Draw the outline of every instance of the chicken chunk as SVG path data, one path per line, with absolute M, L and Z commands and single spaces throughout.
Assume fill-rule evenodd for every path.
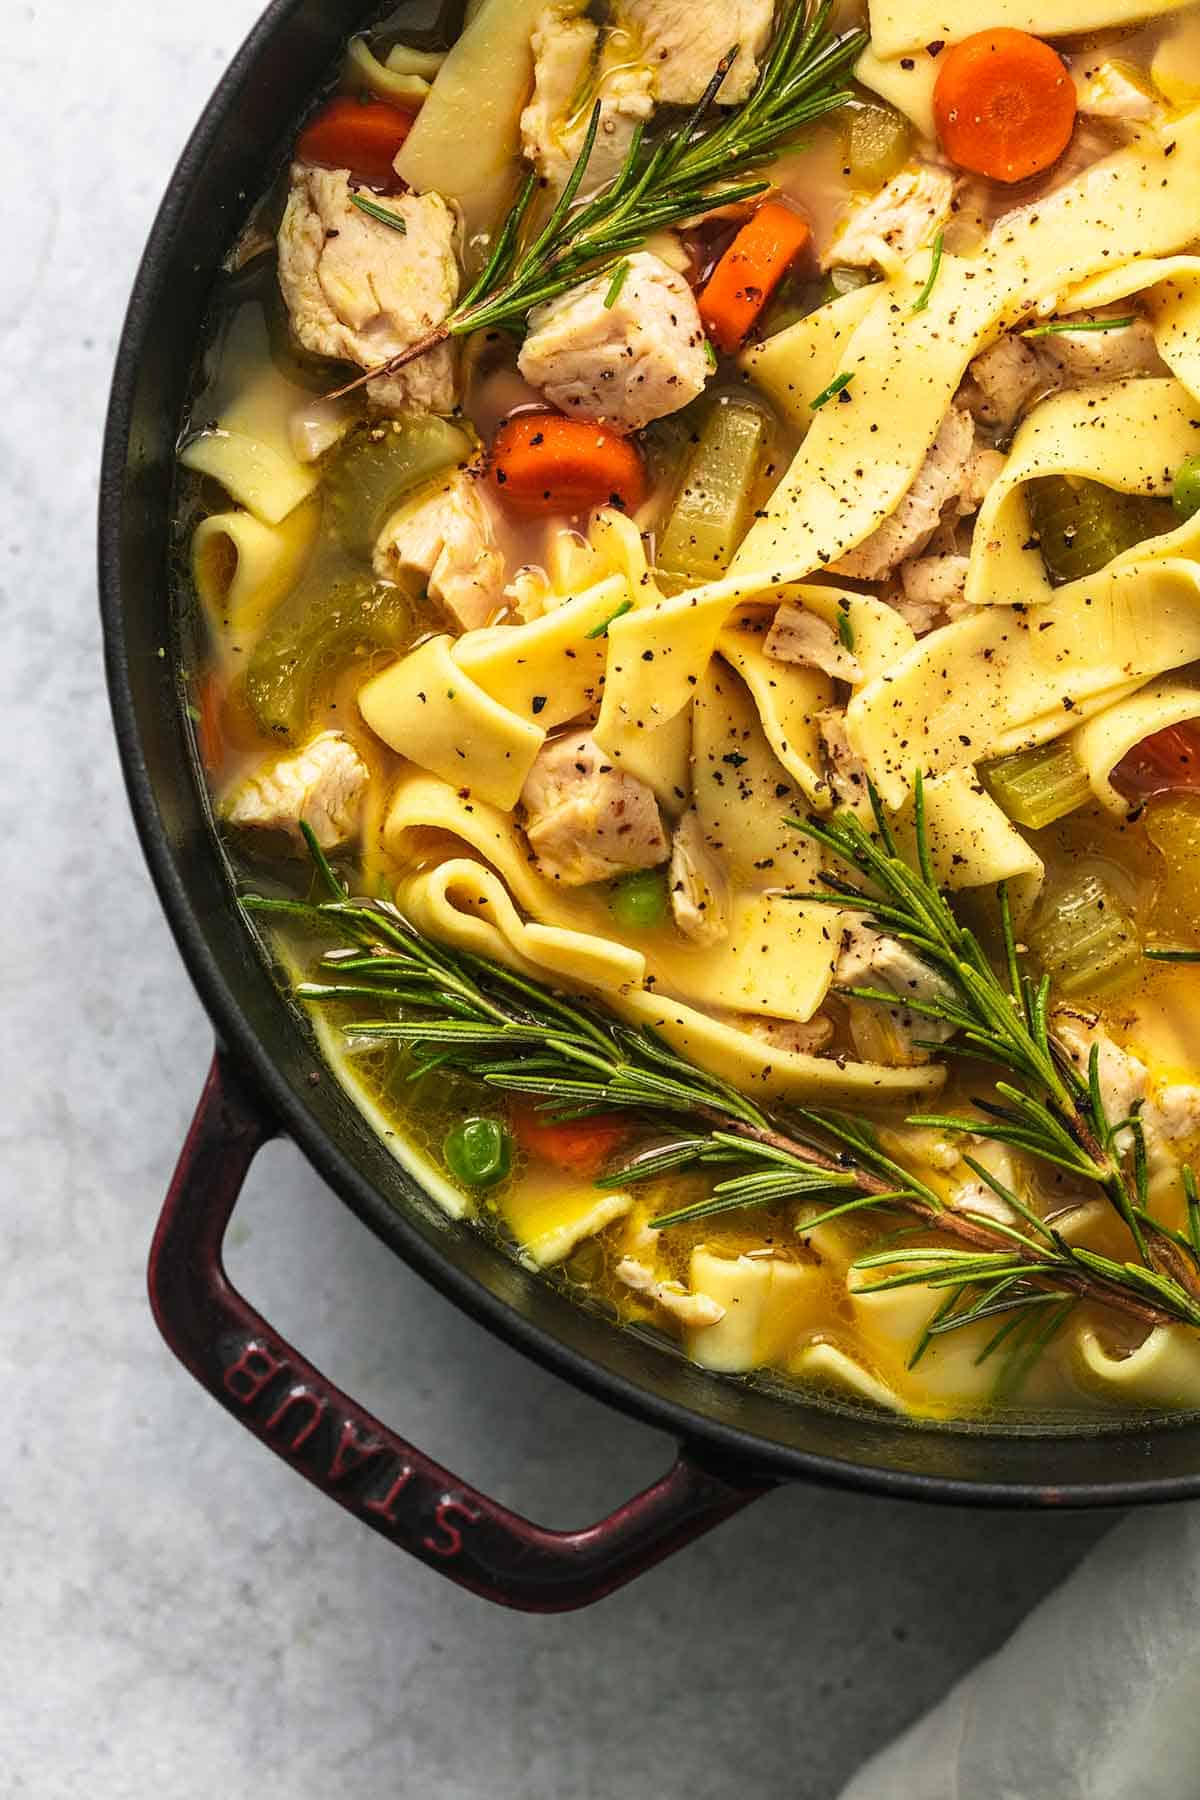
M 981 423 L 1007 431 L 1035 396 L 1045 392 L 1052 382 L 1035 351 L 1016 334 L 1005 334 L 974 358 L 968 368 L 966 389 L 962 397 L 975 418 Z
M 818 729 L 827 765 L 829 784 L 838 798 L 853 807 L 867 792 L 867 777 L 865 767 L 851 747 L 846 729 L 844 712 L 838 708 L 832 708 L 817 714 Z
M 703 390 L 709 371 L 705 337 L 693 295 L 685 280 L 658 258 L 639 251 L 628 258 L 628 271 L 613 305 L 605 305 L 613 280 L 605 273 L 532 310 L 518 363 L 521 374 L 567 415 L 602 421 L 620 431 L 631 432 L 686 405 Z
M 913 557 L 902 563 L 898 571 L 905 603 L 912 608 L 928 608 L 938 612 L 962 599 L 965 589 L 969 558 L 965 555 L 952 551 Z M 930 629 L 931 619 L 923 623 L 925 631 Z
M 629 30 L 652 71 L 654 98 L 668 104 L 692 105 L 702 97 L 722 57 L 736 44 L 739 53 L 719 89 L 718 102 L 727 106 L 744 102 L 757 81 L 761 56 L 772 30 L 774 0 L 618 0 L 618 21 Z
M 291 189 L 279 232 L 279 281 L 297 339 L 307 350 L 371 369 L 420 340 L 448 314 L 459 291 L 459 271 L 454 247 L 455 217 L 437 193 L 371 198 L 401 222 L 402 230 L 382 223 L 353 204 L 350 172 L 295 164 L 291 174 Z M 449 413 L 456 400 L 456 363 L 453 349 L 441 344 L 391 376 L 378 378 L 369 385 L 370 398 L 386 410 L 420 409 Z
M 504 558 L 495 543 L 492 513 L 482 485 L 468 470 L 457 469 L 391 517 L 380 536 L 374 552 L 374 569 L 386 579 L 399 580 L 410 570 L 426 577 L 429 596 L 442 604 L 460 627 L 467 631 L 487 624 L 503 599 L 505 576 Z
M 624 1257 L 616 1266 L 614 1273 L 623 1284 L 658 1305 L 690 1330 L 715 1325 L 725 1316 L 726 1308 L 705 1294 L 691 1292 L 676 1280 L 659 1280 L 650 1266 L 634 1257 Z
M 711 945 L 721 942 L 728 936 L 730 923 L 730 902 L 728 878 L 719 858 L 707 842 L 696 808 L 689 808 L 680 819 L 673 834 L 669 874 L 670 899 L 675 926 L 689 939 L 701 945 Z
M 527 778 L 521 797 L 525 812 L 525 833 L 542 874 L 569 887 L 610 879 L 633 870 L 651 868 L 666 862 L 670 848 L 652 789 L 613 765 L 587 733 L 569 735 L 543 746 Z
M 1145 1132 L 1147 1149 L 1152 1159 L 1170 1154 L 1166 1146 L 1200 1134 L 1200 1085 L 1157 1082 L 1143 1060 L 1118 1045 L 1102 1027 L 1096 1014 L 1060 1006 L 1051 1017 L 1053 1035 L 1082 1074 L 1087 1072 L 1093 1048 L 1097 1049 L 1097 1071 L 1100 1094 L 1110 1124 L 1138 1114 Z
M 1133 66 L 1116 61 L 1103 61 L 1097 67 L 1085 69 L 1079 82 L 1079 111 L 1086 116 L 1124 123 L 1143 123 L 1160 118 L 1163 108 L 1150 83 Z
M 871 199 L 851 207 L 822 262 L 827 269 L 835 264 L 868 267 L 878 262 L 880 243 L 894 255 L 905 259 L 931 240 L 950 219 L 956 187 L 955 178 L 948 170 L 920 161 L 900 172 Z
M 269 759 L 236 785 L 221 805 L 222 814 L 231 825 L 282 832 L 302 845 L 301 823 L 309 825 L 323 849 L 330 850 L 354 836 L 370 771 L 352 744 L 338 731 L 322 732 L 296 753 Z
M 852 683 L 862 681 L 862 670 L 855 656 L 842 642 L 828 623 L 801 607 L 785 604 L 779 607 L 763 644 L 764 654 L 775 660 L 818 669 L 833 678 Z
M 862 987 L 894 994 L 901 1003 L 893 1009 L 877 1001 L 849 1001 L 851 1035 L 860 1054 L 871 1060 L 910 1063 L 927 1060 L 919 1041 L 940 1043 L 952 1036 L 955 1028 L 947 1022 L 912 1011 L 902 1003 L 907 1000 L 930 1002 L 955 1000 L 955 993 L 948 981 L 907 946 L 865 924 L 856 921 L 844 929 L 833 977 L 838 988 Z
M 578 196 L 585 200 L 616 175 L 625 160 L 637 123 L 648 119 L 653 109 L 650 68 L 627 62 L 610 37 L 601 49 L 598 26 L 561 6 L 549 6 L 539 17 L 531 39 L 535 62 L 533 94 L 521 117 L 522 146 L 526 158 L 553 189 L 561 191 L 584 145 L 592 105 L 598 98 L 601 108 L 596 138 Z
M 1166 376 L 1170 372 L 1159 356 L 1152 328 L 1146 319 L 1137 316 L 1130 324 L 1113 329 L 1056 332 L 1039 341 L 1039 354 L 1057 381 L 1069 386 L 1112 381 L 1131 376 Z M 1081 314 L 1081 324 L 1103 315 Z
M 853 579 L 871 581 L 883 579 L 904 560 L 923 551 L 941 521 L 944 508 L 970 490 L 975 436 L 974 422 L 966 410 L 954 405 L 949 411 L 913 483 L 894 510 L 867 539 L 832 565 L 832 572 Z

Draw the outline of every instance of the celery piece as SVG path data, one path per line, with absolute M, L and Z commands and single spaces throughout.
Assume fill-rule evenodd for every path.
M 1171 515 L 1163 506 L 1141 496 L 1125 494 L 1088 479 L 1071 476 L 1047 476 L 1031 482 L 1026 492 L 1029 516 L 1051 583 L 1057 586 L 1098 572 L 1119 554 L 1151 536 L 1170 528 Z
M 871 103 L 854 107 L 848 126 L 847 158 L 852 181 L 859 187 L 878 189 L 898 173 L 907 160 L 912 140 L 912 125 L 896 108 L 879 103 Z
M 659 542 L 657 562 L 663 573 L 686 582 L 703 582 L 723 575 L 747 529 L 755 484 L 771 421 L 761 407 L 736 399 L 723 399 L 713 408 L 689 461 L 681 487 Z
M 1135 923 L 1108 882 L 1099 874 L 1089 873 L 1074 877 L 1050 890 L 1040 903 L 1037 919 L 1029 934 L 1030 949 L 1052 981 L 1055 992 L 1063 996 L 1095 996 L 1113 991 L 1136 975 L 1141 965 L 1142 948 Z
M 245 693 L 248 706 L 262 728 L 284 740 L 296 742 L 307 726 L 315 693 L 345 664 L 378 650 L 407 648 L 414 632 L 412 599 L 401 588 L 373 580 L 368 574 L 333 569 L 327 559 L 320 557 L 274 614 L 269 627 L 255 647 L 246 670 Z
M 324 475 L 327 517 L 334 537 L 351 553 L 369 560 L 378 537 L 391 515 L 415 488 L 472 455 L 472 440 L 463 429 L 434 414 L 409 414 L 352 433 L 331 459 Z
M 987 791 L 1013 822 L 1034 830 L 1042 829 L 1087 803 L 1090 797 L 1090 789 L 1084 772 L 1069 744 L 1061 740 L 999 758 L 980 767 L 979 773 Z

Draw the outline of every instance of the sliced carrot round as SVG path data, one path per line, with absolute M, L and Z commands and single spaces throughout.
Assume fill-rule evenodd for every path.
M 600 424 L 544 412 L 526 412 L 510 417 L 496 433 L 490 452 L 490 473 L 506 506 L 525 516 L 583 512 L 603 504 L 632 511 L 642 502 L 647 484 L 643 459 L 629 439 Z
M 629 1120 L 621 1115 L 600 1115 L 571 1121 L 555 1121 L 536 1111 L 532 1105 L 515 1104 L 512 1111 L 512 1128 L 519 1144 L 531 1154 L 575 1175 L 592 1178 L 600 1171 L 630 1134 Z
M 1071 77 L 1056 52 L 1043 41 L 1017 29 L 999 28 L 974 34 L 943 53 L 933 93 L 934 116 L 939 139 L 947 155 L 962 168 L 1003 183 L 1017 182 L 1046 170 L 1063 154 L 1072 134 L 1076 113 L 1076 93 Z
M 340 96 L 330 101 L 300 133 L 295 150 L 298 159 L 336 168 L 344 168 L 374 187 L 398 186 L 393 167 L 394 158 L 412 129 L 413 115 L 384 102 Z
M 777 201 L 764 202 L 740 230 L 716 265 L 698 300 L 699 312 L 708 335 L 722 351 L 733 353 L 741 346 L 788 269 L 805 250 L 812 236 L 807 221 L 797 212 Z

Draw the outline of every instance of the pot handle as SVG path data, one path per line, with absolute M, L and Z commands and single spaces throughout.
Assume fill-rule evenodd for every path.
M 376 1531 L 460 1585 L 501 1604 L 532 1612 L 564 1611 L 587 1606 L 725 1519 L 765 1490 L 767 1482 L 729 1481 L 702 1466 L 683 1448 L 664 1477 L 595 1524 L 576 1531 L 553 1531 L 534 1524 L 461 1481 L 383 1425 L 282 1340 L 232 1285 L 223 1269 L 222 1244 L 242 1185 L 256 1152 L 277 1130 L 264 1103 L 218 1047 L 159 1219 L 150 1255 L 148 1292 L 156 1321 L 170 1348 L 216 1400 L 309 1481 Z

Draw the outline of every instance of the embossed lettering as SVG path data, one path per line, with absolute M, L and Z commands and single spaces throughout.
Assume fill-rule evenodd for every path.
M 273 1355 L 261 1343 L 252 1340 L 246 1344 L 237 1360 L 226 1369 L 223 1380 L 226 1389 L 247 1406 L 254 1401 L 268 1384 L 288 1367 L 286 1361 Z
M 364 1509 L 378 1514 L 390 1524 L 396 1524 L 398 1520 L 395 1508 L 396 1501 L 412 1479 L 414 1471 L 411 1465 L 401 1464 L 386 1493 L 381 1498 L 365 1500 Z
M 359 1439 L 354 1421 L 346 1420 L 343 1424 L 337 1447 L 329 1469 L 329 1480 L 336 1481 L 359 1468 L 373 1457 L 381 1453 L 385 1447 L 379 1439 Z
M 457 1517 L 467 1524 L 479 1524 L 483 1517 L 482 1511 L 467 1501 L 444 1495 L 435 1508 L 435 1518 L 437 1527 L 443 1535 L 440 1540 L 431 1533 L 423 1539 L 424 1547 L 433 1554 L 448 1560 L 458 1556 L 462 1549 L 462 1533 L 458 1526 L 451 1522 L 453 1517 Z
M 271 1416 L 267 1419 L 265 1429 L 273 1432 L 279 1429 L 293 1407 L 307 1408 L 307 1416 L 300 1419 L 290 1440 L 285 1440 L 288 1448 L 294 1452 L 299 1450 L 317 1428 L 326 1409 L 326 1402 L 323 1396 L 306 1387 L 296 1386 L 289 1389 Z

